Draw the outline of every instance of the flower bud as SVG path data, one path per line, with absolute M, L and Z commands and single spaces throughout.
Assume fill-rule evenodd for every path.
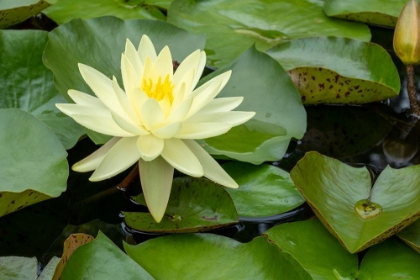
M 397 22 L 394 33 L 393 46 L 395 51 L 397 55 L 401 60 L 405 64 L 420 64 L 420 6 L 418 0 L 409 0 L 402 10 Z

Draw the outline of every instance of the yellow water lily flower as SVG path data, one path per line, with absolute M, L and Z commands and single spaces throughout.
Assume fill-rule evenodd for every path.
M 79 64 L 80 73 L 97 97 L 75 90 L 67 91 L 76 104 L 55 104 L 59 109 L 80 124 L 91 130 L 114 137 L 91 155 L 73 165 L 73 171 L 86 172 L 95 170 L 90 178 L 91 181 L 100 181 L 118 174 L 138 162 L 142 188 L 147 205 L 151 214 L 158 223 L 162 220 L 168 202 L 175 168 L 181 172 L 194 177 L 204 176 L 226 187 L 237 188 L 237 184 L 220 166 L 194 139 L 203 139 L 224 134 L 234 126 L 244 123 L 254 116 L 254 112 L 231 111 L 242 102 L 243 97 L 215 98 L 229 81 L 231 70 L 219 75 L 195 89 L 206 63 L 205 52 L 197 50 L 182 61 L 174 73 L 171 52 L 166 45 L 157 56 L 153 43 L 147 36 L 143 36 L 137 51 L 128 38 L 121 61 L 122 76 L 124 91 L 120 86 L 116 78 L 110 79 L 98 71 L 86 65 Z

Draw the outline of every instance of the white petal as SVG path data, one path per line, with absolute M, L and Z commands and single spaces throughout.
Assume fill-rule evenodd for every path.
M 152 131 L 157 128 L 161 126 L 163 124 L 165 116 L 158 102 L 153 98 L 148 98 L 143 104 L 139 113 L 140 113 L 141 120 L 143 124 L 147 130 Z
M 177 133 L 174 137 L 181 139 L 205 139 L 211 137 L 217 136 L 225 133 L 230 130 L 232 126 L 228 124 L 220 123 L 213 123 L 207 122 L 209 123 L 183 123 L 183 126 L 180 132 Z
M 95 94 L 102 102 L 107 107 L 111 110 L 120 113 L 122 109 L 121 108 L 113 90 L 112 81 L 107 77 L 100 72 L 93 68 L 83 64 L 79 63 L 79 69 L 81 74 L 83 78 Z
M 159 157 L 154 160 L 147 162 L 141 159 L 139 161 L 139 170 L 141 183 L 145 200 L 148 208 L 152 216 L 158 224 L 160 222 L 165 212 L 170 195 L 173 177 L 174 168 L 163 159 Z
M 174 100 L 173 101 L 171 111 L 172 111 L 178 107 L 183 101 L 187 99 L 192 99 L 186 97 L 189 96 L 189 92 L 191 91 L 191 87 L 193 79 L 193 75 L 194 71 L 191 69 L 188 73 L 184 75 L 183 79 L 177 84 L 175 84 L 173 91 Z
M 185 75 L 192 70 L 193 72 L 193 76 L 195 75 L 196 71 L 197 68 L 200 62 L 200 50 L 196 50 L 184 59 L 180 64 L 176 70 L 173 77 L 173 82 L 176 86 L 176 84 L 180 84 Z
M 203 51 L 201 51 L 200 54 L 200 58 L 198 64 L 196 68 L 196 73 L 195 71 L 194 79 L 192 85 L 192 89 L 190 90 L 193 90 L 197 84 L 200 79 L 204 69 L 206 62 L 206 53 Z
M 136 72 L 127 57 L 124 54 L 122 55 L 121 64 L 122 75 L 123 79 L 124 89 L 132 105 L 135 101 L 132 96 L 135 89 L 140 87 L 141 85 L 141 77 L 143 76 L 138 76 L 137 77 Z
M 99 107 L 106 108 L 106 107 L 102 102 L 102 101 L 97 98 L 93 96 L 80 91 L 74 90 L 70 90 L 69 89 L 68 94 L 76 104 L 81 105 L 89 106 L 94 107 Z
M 155 64 L 150 57 L 147 57 L 144 63 L 144 67 L 141 79 L 140 80 L 141 84 L 141 88 L 143 88 L 143 86 L 142 86 L 145 81 L 148 82 L 149 82 L 149 78 L 153 83 L 157 83 L 160 76 L 158 74 Z
M 117 137 L 114 137 L 107 142 L 101 147 L 93 153 L 87 157 L 80 161 L 76 163 L 72 166 L 72 170 L 79 172 L 86 172 L 95 170 L 99 165 L 108 152 L 121 138 Z
M 140 154 L 137 149 L 136 142 L 138 137 L 128 137 L 126 138 L 122 138 L 111 148 L 102 161 L 98 167 L 89 179 L 91 181 L 99 181 L 107 179 L 112 177 L 122 172 L 134 164 L 140 158 Z
M 73 118 L 76 122 L 87 128 L 100 133 L 113 136 L 122 137 L 129 137 L 134 135 L 122 129 L 113 119 L 111 113 L 107 108 L 103 108 L 91 107 L 73 104 L 56 104 L 56 107 L 66 114 Z
M 153 160 L 160 155 L 164 147 L 164 140 L 154 136 L 154 135 L 149 134 L 151 135 L 148 135 L 142 136 L 137 139 L 137 147 L 140 153 L 142 159 L 146 161 L 150 161 Z
M 205 114 L 211 112 L 225 112 L 230 111 L 234 109 L 241 104 L 244 98 L 242 97 L 227 97 L 223 98 L 216 98 L 212 100 L 198 112 L 196 113 L 199 114 Z
M 128 60 L 129 61 L 130 61 L 132 67 L 137 77 L 141 77 L 141 74 L 143 70 L 143 65 L 140 59 L 137 51 L 132 43 L 128 38 L 126 41 L 125 50 L 125 54 Z
M 250 119 L 255 115 L 255 112 L 230 111 L 228 112 L 219 112 L 203 114 L 198 114 L 198 113 L 194 115 L 190 118 L 188 120 L 186 123 L 191 122 L 191 123 L 212 122 L 218 122 L 231 125 L 232 126 L 236 126 L 244 123 Z M 201 111 L 198 112 L 201 113 Z
M 181 140 L 172 138 L 165 140 L 164 148 L 161 155 L 166 161 L 176 169 L 185 174 L 195 177 L 199 177 L 203 176 L 203 170 L 201 165 L 197 158 L 185 144 Z
M 192 103 L 192 99 L 191 98 L 184 100 L 172 113 L 168 116 L 167 120 L 168 122 L 183 121 L 185 118 L 191 107 Z
M 194 140 L 184 140 L 183 142 L 187 145 L 189 149 L 193 152 L 200 162 L 203 168 L 204 176 L 213 181 L 226 187 L 234 188 L 238 188 L 238 185 L 214 159 Z
M 139 120 L 131 105 L 129 100 L 126 94 L 120 87 L 115 77 L 113 77 L 113 87 L 118 101 L 125 114 L 122 117 L 131 119 L 134 123 L 138 123 L 140 121 Z
M 168 74 L 170 76 L 169 80 L 172 81 L 173 69 L 173 65 L 171 53 L 167 45 L 161 51 L 158 56 L 155 62 L 155 65 L 158 72 L 157 74 L 162 77 L 162 83 L 164 79 L 165 79 Z
M 146 135 L 150 133 L 142 126 L 138 125 L 134 123 L 130 120 L 125 119 L 114 113 L 110 113 L 112 114 L 112 117 L 116 124 L 122 128 L 124 130 L 134 135 Z
M 153 44 L 150 39 L 147 35 L 143 35 L 140 42 L 139 46 L 138 51 L 139 56 L 142 63 L 144 66 L 147 57 L 149 57 L 153 60 L 151 61 L 155 61 L 157 57 L 155 49 Z
M 178 122 L 173 122 L 163 126 L 153 131 L 152 133 L 158 137 L 163 139 L 167 139 L 171 138 L 178 133 L 181 129 L 183 125 L 182 122 L 176 121 Z
M 189 117 L 196 113 L 210 102 L 217 96 L 229 79 L 231 72 L 232 71 L 228 71 L 212 79 L 197 89 L 190 95 L 194 97 L 193 103 L 187 117 Z

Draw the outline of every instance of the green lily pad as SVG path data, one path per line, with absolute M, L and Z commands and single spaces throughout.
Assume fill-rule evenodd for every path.
M 299 38 L 279 45 L 266 52 L 279 62 L 288 73 L 301 94 L 301 98 L 304 104 L 334 103 L 355 104 L 362 104 L 387 99 L 398 95 L 400 88 L 400 78 L 396 67 L 387 51 L 378 45 L 346 38 L 330 37 Z
M 60 140 L 66 149 L 70 149 L 84 133 L 80 125 L 64 114 L 55 107 L 55 103 L 66 102 L 54 86 L 52 73 L 42 64 L 42 55 L 46 44 L 48 40 L 48 32 L 32 30 L 0 30 L 0 61 L 2 61 L 0 75 L 0 87 L 4 92 L 0 97 L 0 108 L 18 108 L 30 113 L 43 122 L 51 129 Z
M 2 178 L 2 184 L 0 184 L 0 216 L 13 212 L 36 202 L 50 198 L 59 196 L 66 188 L 66 182 L 68 174 L 68 166 L 66 158 L 67 154 L 61 143 L 48 127 L 30 114 L 18 109 L 0 109 L 0 153 L 2 156 L 0 163 L 0 178 Z
M 127 37 L 137 46 L 142 35 L 146 34 L 150 37 L 159 52 L 166 44 L 170 47 L 173 58 L 178 61 L 182 61 L 187 56 L 195 50 L 204 48 L 204 36 L 188 34 L 187 32 L 162 21 L 142 20 L 123 21 L 112 17 L 104 17 L 87 20 L 74 20 L 55 29 L 49 33 L 49 41 L 45 49 L 43 60 L 45 65 L 53 72 L 56 87 L 67 100 L 72 101 L 67 94 L 68 89 L 74 89 L 93 94 L 88 86 L 81 77 L 77 64 L 82 63 L 90 66 L 110 77 L 116 76 L 121 85 L 121 54 L 124 50 Z M 89 137 L 97 144 L 104 144 L 111 138 L 88 130 Z
M 214 0 L 201 1 L 195 0 L 175 0 L 168 9 L 168 22 L 193 33 L 205 33 L 207 37 L 206 50 L 210 64 L 217 67 L 225 65 L 235 59 L 248 48 L 254 44 L 258 50 L 263 51 L 278 44 L 295 38 L 321 36 L 341 36 L 366 41 L 370 41 L 370 31 L 366 25 L 330 18 L 325 15 L 323 9 L 323 1 L 315 0 L 302 0 L 298 3 L 294 0 L 243 0 L 239 2 Z
M 168 204 L 164 217 L 160 223 L 156 223 L 152 216 L 148 213 L 130 212 L 123 212 L 126 224 L 133 229 L 145 232 L 176 233 L 185 233 L 206 231 L 238 223 L 238 215 L 232 200 L 224 188 L 217 184 L 203 178 L 194 178 L 186 177 L 184 178 L 177 178 L 173 181 L 170 198 Z M 142 194 L 132 199 L 142 205 L 146 205 Z
M 397 234 L 398 237 L 406 243 L 406 244 L 419 253 L 420 253 L 420 220 L 418 220 L 414 222 L 414 223 L 407 227 Z
M 6 257 L 0 257 L 0 278 L 3 280 L 29 280 L 27 279 L 35 280 L 37 277 L 37 269 L 38 263 L 36 257 L 27 257 L 10 256 Z
M 296 188 L 290 178 L 289 173 L 277 167 L 265 164 L 257 166 L 251 164 L 235 162 L 231 162 L 223 165 L 224 170 L 240 185 L 238 189 L 225 188 L 232 198 L 240 217 L 263 217 L 277 215 L 291 210 L 303 204 L 305 200 Z
M 361 274 L 372 275 L 372 278 L 367 279 L 420 279 L 420 270 L 418 265 L 420 262 L 420 255 L 411 249 L 398 239 L 393 237 L 385 241 L 370 248 L 361 262 L 360 269 Z
M 269 242 L 263 237 L 258 237 L 248 243 L 241 243 L 226 237 L 209 234 L 184 234 L 180 235 L 170 235 L 152 239 L 135 246 L 124 243 L 124 249 L 130 257 L 144 268 L 156 279 L 251 279 L 255 280 L 260 279 L 266 280 L 271 279 L 312 279 L 293 258 L 286 254 L 281 252 L 275 244 Z
M 14 25 L 24 21 L 32 16 L 37 14 L 43 10 L 47 7 L 56 2 L 56 0 L 15 0 L 11 1 L 0 1 L 0 28 L 6 28 Z
M 71 280 L 86 279 L 87 275 L 91 280 L 114 279 L 154 279 L 142 267 L 137 264 L 125 254 L 103 234 L 100 231 L 96 239 L 80 247 L 73 253 L 65 266 L 60 279 L 63 280 Z
M 358 107 L 354 106 L 322 106 L 312 106 L 305 108 L 308 115 L 308 128 L 297 149 L 303 151 L 317 151 L 324 155 L 336 158 L 341 158 L 354 156 L 362 153 L 378 144 L 390 131 L 392 127 L 392 122 L 383 117 L 381 108 L 369 106 Z
M 279 246 L 280 250 L 291 255 L 295 260 L 299 262 L 306 271 L 315 279 L 329 279 L 333 280 L 340 279 L 356 279 L 357 274 L 358 260 L 357 255 L 353 255 L 346 251 L 340 244 L 328 231 L 319 220 L 307 220 L 307 221 L 288 223 L 279 225 L 272 228 L 263 234 L 272 242 Z M 357 278 L 361 280 L 366 278 Z
M 53 5 L 42 12 L 57 23 L 62 24 L 77 18 L 83 19 L 87 19 L 105 16 L 114 16 L 124 20 L 137 19 L 147 19 L 166 20 L 166 18 L 160 10 L 156 7 L 142 3 L 144 1 L 127 0 L 91 0 L 87 1 L 81 0 L 61 0 L 54 5 Z
M 144 4 L 152 5 L 156 6 L 165 10 L 168 10 L 170 5 L 173 1 L 174 0 L 139 0 L 144 2 Z
M 337 160 L 323 156 L 316 152 L 308 152 L 297 164 L 290 173 L 292 179 L 296 186 L 301 192 L 317 216 L 333 235 L 337 237 L 347 250 L 352 253 L 361 251 L 397 233 L 420 217 L 420 194 L 418 190 L 420 186 L 420 165 L 399 169 L 393 169 L 388 166 L 378 177 L 373 187 L 371 187 L 371 180 L 369 172 L 366 168 L 357 168 L 351 167 Z
M 242 161 L 258 164 L 267 161 L 275 161 L 283 157 L 292 138 L 301 139 L 306 129 L 306 112 L 300 101 L 299 94 L 287 75 L 280 65 L 266 54 L 262 53 L 252 47 L 235 61 L 216 71 L 202 79 L 202 83 L 219 74 L 231 69 L 232 73 L 230 80 L 218 96 L 222 97 L 243 96 L 244 100 L 236 110 L 243 111 L 256 111 L 254 118 L 242 125 L 232 128 L 227 134 L 199 141 L 208 152 L 217 156 L 221 155 Z
M 325 3 L 324 10 L 327 16 L 341 18 L 354 21 L 363 22 L 370 24 L 380 25 L 394 27 L 398 19 L 399 15 L 407 0 L 372 0 L 368 1 L 360 0 L 354 0 L 350 1 L 344 0 L 326 0 Z

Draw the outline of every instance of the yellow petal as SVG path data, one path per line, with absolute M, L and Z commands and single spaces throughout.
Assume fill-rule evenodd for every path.
M 255 114 L 255 112 L 230 111 L 228 112 L 212 112 L 205 114 L 196 114 L 187 120 L 186 124 L 190 122 L 193 123 L 210 122 L 227 124 L 231 126 L 236 126 L 244 123 L 252 118 Z M 201 113 L 201 111 L 198 112 Z
M 100 99 L 97 98 L 93 96 L 80 91 L 74 90 L 70 90 L 69 89 L 68 94 L 76 104 L 81 105 L 89 106 L 92 107 L 107 108 Z
M 185 174 L 195 177 L 199 177 L 203 176 L 203 171 L 202 167 L 200 163 L 196 157 L 186 145 L 179 139 L 172 138 L 165 140 L 164 148 L 161 155 L 166 161 L 176 169 Z
M 182 122 L 178 121 L 176 121 L 163 126 L 159 128 L 152 131 L 154 135 L 155 135 L 160 138 L 164 139 L 168 139 L 171 138 L 178 133 L 181 129 L 183 125 Z
M 157 57 L 155 49 L 153 44 L 150 39 L 147 35 L 143 35 L 140 42 L 138 50 L 139 57 L 143 65 L 144 65 L 147 57 L 149 57 L 153 60 L 151 61 L 155 61 Z
M 216 98 L 212 100 L 198 112 L 196 113 L 199 114 L 204 114 L 212 112 L 226 112 L 234 109 L 239 106 L 242 102 L 244 98 L 242 97 L 227 97 L 223 98 Z
M 147 130 L 151 131 L 163 125 L 165 116 L 159 104 L 155 99 L 151 98 L 149 98 L 144 102 L 142 107 L 139 113 L 140 113 L 140 117 L 143 124 Z
M 121 138 L 118 137 L 114 137 L 107 142 L 101 147 L 93 153 L 87 157 L 80 161 L 76 163 L 72 166 L 72 170 L 73 170 L 77 172 L 87 172 L 95 170 L 99 165 L 108 152 Z
M 205 123 L 185 123 L 184 121 L 181 131 L 177 133 L 174 137 L 181 139 L 204 139 L 220 135 L 225 133 L 230 130 L 232 126 L 228 124 L 222 123 L 215 123 L 211 122 Z
M 136 142 L 138 137 L 125 137 L 127 138 L 122 138 L 111 148 L 90 178 L 88 179 L 91 181 L 99 181 L 107 179 L 112 177 L 124 171 L 140 159 L 140 154 L 137 149 Z
M 130 61 L 133 71 L 134 69 L 135 74 L 137 77 L 141 77 L 141 74 L 143 70 L 143 65 L 140 59 L 137 51 L 132 43 L 128 38 L 126 41 L 125 51 L 125 55 L 128 60 L 129 61 Z
M 198 159 L 203 168 L 204 174 L 205 177 L 213 181 L 226 187 L 234 188 L 238 188 L 238 185 L 214 159 L 194 140 L 182 140 L 187 146 L 195 155 Z
M 164 215 L 170 195 L 173 177 L 174 168 L 163 159 L 159 157 L 154 160 L 147 162 L 141 159 L 139 161 L 139 166 L 140 178 L 144 196 L 148 208 L 152 216 L 158 224 Z
M 153 160 L 160 155 L 164 147 L 164 140 L 161 139 L 150 134 L 151 135 L 140 136 L 137 140 L 137 147 L 140 153 L 141 158 L 145 161 L 151 161 Z

